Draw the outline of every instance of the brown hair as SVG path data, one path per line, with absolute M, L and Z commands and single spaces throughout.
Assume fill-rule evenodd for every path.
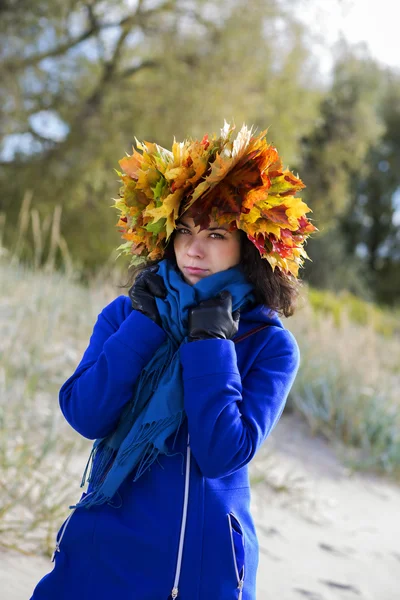
M 292 316 L 296 308 L 296 302 L 302 285 L 301 281 L 292 276 L 285 275 L 277 267 L 274 272 L 271 266 L 267 260 L 261 258 L 260 253 L 244 232 L 240 230 L 241 254 L 241 259 L 240 264 L 245 275 L 248 281 L 253 284 L 256 304 L 265 304 L 269 309 L 287 317 Z M 134 266 L 129 269 L 128 281 L 120 287 L 130 288 L 138 274 L 146 268 L 159 262 L 160 261 L 148 261 L 138 266 Z M 165 258 L 176 264 L 173 241 L 174 233 L 173 233 L 165 251 L 164 258 Z

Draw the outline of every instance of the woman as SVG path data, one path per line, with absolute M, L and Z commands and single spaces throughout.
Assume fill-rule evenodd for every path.
M 139 150 L 121 161 L 123 187 L 116 205 L 122 214 L 118 224 L 126 241 L 120 249 L 146 262 L 136 270 L 129 297 L 120 296 L 101 311 L 81 363 L 60 390 L 60 404 L 65 418 L 80 434 L 94 441 L 88 488 L 58 533 L 53 571 L 38 583 L 32 600 L 77 600 L 86 598 L 148 600 L 255 599 L 258 544 L 251 513 L 248 464 L 279 419 L 299 365 L 298 347 L 291 333 L 284 328 L 278 314 L 291 315 L 298 289 L 297 272 L 306 254 L 302 244 L 315 227 L 304 216 L 310 210 L 295 194 L 304 184 L 290 172 L 283 170 L 276 149 L 244 126 L 234 141 L 233 128 L 226 124 L 219 137 L 175 143 L 171 153 L 155 144 L 138 144 Z

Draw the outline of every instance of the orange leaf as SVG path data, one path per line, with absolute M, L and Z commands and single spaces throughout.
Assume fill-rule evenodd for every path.
M 140 168 L 143 160 L 142 155 L 137 152 L 133 148 L 133 155 L 125 157 L 120 160 L 119 163 L 121 167 L 125 172 L 129 176 L 136 180 L 138 171 Z
M 289 225 L 288 217 L 286 214 L 287 207 L 283 203 L 270 209 L 262 212 L 262 217 L 266 219 L 271 220 L 272 222 L 285 225 Z

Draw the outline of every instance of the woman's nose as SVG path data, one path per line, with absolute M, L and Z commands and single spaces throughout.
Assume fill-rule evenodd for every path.
M 188 245 L 187 250 L 187 255 L 193 257 L 200 257 L 204 256 L 204 249 L 203 244 L 201 240 L 195 238 L 191 238 Z

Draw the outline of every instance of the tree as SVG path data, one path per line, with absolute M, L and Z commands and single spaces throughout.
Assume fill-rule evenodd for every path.
M 366 162 L 365 177 L 359 177 L 354 183 L 354 193 L 353 200 L 346 215 L 341 220 L 341 227 L 346 239 L 347 250 L 350 255 L 361 255 L 368 271 L 376 299 L 390 304 L 398 301 L 400 290 L 399 278 L 392 275 L 400 272 L 400 220 L 398 219 L 400 204 L 395 202 L 400 189 L 400 75 L 386 70 L 383 84 L 384 96 L 378 110 L 385 127 L 382 137 L 378 138 L 369 151 Z
M 312 261 L 307 270 L 307 279 L 314 285 L 336 289 L 349 286 L 353 291 L 367 295 L 369 276 L 364 263 L 346 249 L 346 240 L 340 225 L 341 218 L 351 210 L 354 193 L 354 182 L 363 181 L 367 175 L 366 158 L 371 148 L 380 138 L 385 128 L 379 116 L 378 108 L 381 100 L 383 75 L 381 69 L 370 58 L 356 55 L 345 46 L 342 50 L 334 69 L 332 86 L 322 101 L 320 117 L 312 134 L 303 139 L 304 159 L 301 169 L 307 186 L 305 197 L 314 211 L 313 218 L 321 233 L 308 244 L 308 252 Z
M 45 216 L 51 214 L 55 205 L 63 206 L 62 228 L 75 260 L 91 268 L 102 262 L 119 242 L 111 200 L 118 192 L 117 176 L 112 173 L 125 149 L 129 151 L 134 138 L 153 140 L 170 147 L 174 134 L 178 139 L 220 129 L 224 119 L 253 123 L 261 129 L 272 124 L 270 139 L 278 144 L 287 164 L 299 161 L 299 139 L 308 132 L 315 117 L 319 91 L 313 87 L 312 63 L 305 42 L 304 28 L 287 16 L 281 3 L 274 0 L 223 0 L 215 6 L 202 0 L 181 0 L 150 2 L 138 1 L 133 9 L 131 1 L 72 0 L 68 2 L 37 0 L 21 11 L 17 3 L 8 2 L 7 16 L 0 25 L 8 41 L 0 46 L 0 97 L 2 104 L 3 163 L 0 167 L 0 209 L 7 213 L 6 243 L 12 244 L 20 202 L 26 190 L 33 191 L 33 205 Z M 278 30 L 277 21 L 285 17 L 286 31 Z M 10 141 L 17 140 L 17 153 L 10 152 Z M 54 121 L 51 127 L 44 127 L 44 117 Z

